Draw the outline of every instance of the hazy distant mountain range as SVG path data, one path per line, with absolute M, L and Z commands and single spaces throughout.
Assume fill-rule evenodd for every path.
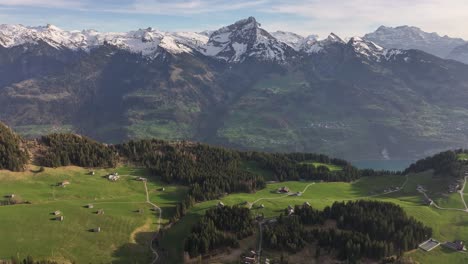
M 27 27 L 19 25 L 0 25 L 0 119 L 24 134 L 31 136 L 53 131 L 76 131 L 107 142 L 123 141 L 132 138 L 156 137 L 167 139 L 188 139 L 243 148 L 277 151 L 310 151 L 327 153 L 352 159 L 413 158 L 441 148 L 466 146 L 468 131 L 468 65 L 443 58 L 448 57 L 465 62 L 468 49 L 465 40 L 443 37 L 411 27 L 381 28 L 373 33 L 345 40 L 332 33 L 323 40 L 314 35 L 305 37 L 289 32 L 267 32 L 251 17 L 214 31 L 198 33 L 184 32 L 164 32 L 149 28 L 123 33 L 103 33 L 91 30 L 65 31 L 51 25 L 43 27 Z

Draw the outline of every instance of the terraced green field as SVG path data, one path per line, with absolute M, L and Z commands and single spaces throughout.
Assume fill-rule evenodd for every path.
M 121 168 L 116 170 L 122 176 L 118 182 L 111 182 L 102 177 L 112 171 L 108 170 L 96 170 L 96 176 L 87 175 L 88 170 L 75 167 L 68 167 L 57 169 L 47 169 L 41 173 L 23 172 L 25 173 L 0 172 L 0 192 L 2 196 L 13 193 L 21 200 L 32 203 L 8 206 L 0 206 L 0 216 L 1 222 L 0 259 L 6 259 L 15 256 L 22 258 L 30 255 L 36 258 L 47 258 L 66 263 L 73 261 L 80 263 L 148 263 L 153 257 L 148 247 L 154 233 L 157 229 L 157 215 L 146 201 L 146 194 L 143 182 L 136 181 L 132 175 L 144 176 L 148 173 L 143 169 Z M 171 217 L 175 203 L 184 197 L 186 189 L 178 186 L 166 186 L 157 182 L 148 182 L 149 198 L 163 209 L 163 224 Z M 51 213 L 57 210 L 61 211 L 64 218 L 64 222 L 56 221 Z M 61 181 L 69 181 L 70 185 L 64 188 L 55 186 Z M 89 230 L 100 226 L 102 232 L 94 233 Z M 104 209 L 104 215 L 95 214 L 98 209 Z M 94 204 L 94 209 L 85 208 L 86 204 Z M 159 190 L 165 186 L 165 192 Z M 136 211 L 142 209 L 141 213 Z

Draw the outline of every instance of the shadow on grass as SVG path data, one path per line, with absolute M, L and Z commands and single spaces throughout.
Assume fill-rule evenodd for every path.
M 123 245 L 117 249 L 113 252 L 113 256 L 115 259 L 111 264 L 142 264 L 151 263 L 154 257 L 154 256 L 150 249 L 150 244 L 154 234 L 153 232 L 143 232 L 141 233 L 137 233 L 135 237 L 135 243 L 128 243 Z M 165 263 L 161 261 L 158 263 Z M 157 248 L 157 245 L 154 246 Z

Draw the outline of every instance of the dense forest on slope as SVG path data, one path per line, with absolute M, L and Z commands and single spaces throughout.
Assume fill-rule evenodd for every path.
M 425 158 L 417 161 L 409 166 L 404 172 L 405 174 L 410 173 L 415 173 L 422 172 L 428 170 L 434 170 L 434 174 L 439 176 L 443 175 L 455 177 L 460 177 L 461 175 L 462 162 L 458 159 L 458 155 L 462 153 L 466 153 L 466 150 L 458 149 L 460 150 L 451 151 L 451 150 L 439 153 L 430 157 Z
M 114 167 L 117 163 L 117 155 L 112 148 L 85 137 L 73 134 L 53 134 L 44 136 L 39 139 L 40 144 L 46 147 L 41 156 L 39 161 L 42 166 L 55 167 L 74 165 L 84 167 Z
M 0 122 L 0 169 L 6 169 L 14 171 L 19 171 L 23 170 L 28 161 L 29 156 L 26 150 L 22 149 L 22 139 L 17 135 L 9 128 Z
M 185 241 L 185 251 L 187 251 L 191 257 L 193 257 L 205 254 L 213 250 L 224 247 L 238 247 L 239 245 L 238 239 L 242 239 L 252 235 L 255 226 L 252 214 L 248 208 L 224 206 L 219 206 L 205 212 L 205 214 L 200 220 L 192 229 L 191 233 Z
M 406 251 L 417 248 L 419 243 L 429 238 L 432 234 L 432 230 L 413 218 L 407 216 L 401 207 L 391 203 L 361 200 L 363 201 L 335 202 L 331 207 L 327 207 L 322 211 L 317 211 L 305 205 L 301 207 L 296 206 L 293 216 L 280 216 L 276 223 L 270 224 L 265 227 L 263 239 L 264 245 L 268 248 L 297 252 L 303 248 L 309 243 L 318 243 L 317 255 L 323 249 L 328 253 L 335 252 L 339 258 L 353 263 L 364 257 L 378 259 L 393 255 L 400 255 Z M 318 228 L 306 229 L 304 227 L 322 223 L 327 219 L 336 221 L 336 228 Z

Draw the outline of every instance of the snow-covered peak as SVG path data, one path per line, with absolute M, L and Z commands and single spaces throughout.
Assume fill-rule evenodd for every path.
M 407 54 L 408 52 L 406 50 L 396 49 L 386 49 L 371 41 L 366 40 L 360 37 L 351 37 L 346 45 L 351 48 L 354 52 L 356 56 L 368 60 L 380 62 L 383 61 L 390 61 L 398 59 L 399 57 Z
M 364 39 L 372 41 L 386 48 L 409 49 L 418 49 L 435 55 L 441 57 L 445 57 L 456 47 L 466 43 L 463 39 L 457 38 L 451 38 L 447 36 L 441 36 L 436 33 L 429 33 L 424 31 L 417 27 L 409 26 L 399 26 L 394 28 L 392 27 L 380 26 L 376 31 L 365 35 Z
M 88 51 L 98 46 L 106 44 L 110 45 L 149 57 L 156 57 L 161 48 L 174 54 L 192 52 L 196 47 L 206 44 L 208 37 L 197 33 L 182 32 L 178 33 L 164 32 L 150 28 L 121 33 L 107 32 L 99 32 L 95 30 L 69 31 L 63 30 L 58 27 L 51 25 L 35 27 L 28 27 L 21 25 L 0 25 L 0 45 L 8 48 L 29 43 L 36 44 L 40 42 L 44 42 L 53 47 L 59 49 L 68 48 L 66 49 Z
M 320 52 L 326 49 L 328 46 L 336 44 L 342 44 L 344 45 L 345 43 L 340 37 L 333 33 L 329 33 L 331 34 L 326 38 L 322 40 L 318 40 L 318 36 L 316 35 L 311 35 L 305 38 L 300 48 L 300 51 L 310 54 Z
M 304 37 L 295 33 L 291 32 L 280 31 L 276 31 L 271 33 L 271 35 L 277 39 L 277 40 L 286 44 L 297 51 L 299 50 L 305 39 Z
M 353 37 L 348 41 L 348 45 L 350 45 L 358 55 L 363 56 L 370 59 L 380 59 L 384 51 L 384 48 L 370 41 L 366 41 L 359 37 Z
M 230 62 L 241 62 L 250 57 L 262 60 L 271 61 L 283 62 L 287 59 L 287 55 L 294 50 L 286 44 L 281 42 L 264 30 L 258 22 L 252 17 L 249 18 L 238 21 L 231 25 L 222 28 L 213 32 L 210 36 L 208 43 L 200 48 L 201 52 L 206 55 Z

